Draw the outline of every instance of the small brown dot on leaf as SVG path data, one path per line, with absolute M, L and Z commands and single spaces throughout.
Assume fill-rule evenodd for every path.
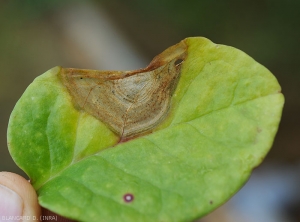
M 128 203 L 133 201 L 134 200 L 134 196 L 133 195 L 128 193 L 129 194 L 125 194 L 123 197 L 124 201 Z

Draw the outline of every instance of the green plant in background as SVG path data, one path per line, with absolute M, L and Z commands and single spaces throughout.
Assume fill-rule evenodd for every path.
M 258 166 L 271 146 L 279 124 L 284 100 L 280 86 L 274 76 L 264 67 L 242 52 L 232 47 L 215 44 L 203 37 L 185 39 L 156 57 L 146 69 L 130 72 L 103 72 L 69 69 L 55 67 L 37 78 L 27 89 L 16 105 L 11 115 L 8 131 L 9 150 L 16 164 L 27 173 L 38 194 L 40 205 L 62 216 L 81 221 L 191 221 L 208 213 L 226 201 L 245 183 L 254 167 Z M 143 106 L 139 106 L 139 101 L 144 95 L 147 100 Z

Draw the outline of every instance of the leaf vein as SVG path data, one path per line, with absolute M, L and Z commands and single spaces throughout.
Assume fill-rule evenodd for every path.
M 278 94 L 279 93 L 272 93 L 274 94 L 270 94 L 258 97 L 244 101 L 233 104 L 230 104 L 224 107 L 221 107 L 221 108 L 209 111 L 197 117 L 191 119 L 185 122 L 180 122 L 173 125 L 176 125 L 184 123 L 191 122 L 200 118 L 206 115 L 209 115 L 215 112 L 221 111 L 226 109 L 230 107 L 232 107 L 246 103 L 251 102 L 255 100 Z
M 108 161 L 108 160 L 101 156 L 98 156 L 101 158 L 106 161 L 106 162 L 110 164 L 117 169 L 118 169 L 126 174 L 130 176 L 141 180 L 147 183 L 158 190 L 160 190 L 173 193 L 178 195 L 178 196 L 182 197 L 182 195 L 181 194 L 171 190 L 167 190 L 158 186 L 143 178 L 142 177 L 131 174 L 120 168 L 116 166 L 112 163 Z
M 79 181 L 73 179 L 73 178 L 66 176 L 67 178 L 80 185 L 84 188 L 89 192 L 92 194 L 90 199 L 89 201 L 90 203 L 92 199 L 94 194 L 95 194 L 104 198 L 104 199 L 108 199 L 114 202 L 123 207 L 127 207 L 132 209 L 138 213 L 142 215 L 144 215 L 146 214 L 139 211 L 135 208 L 131 207 L 133 206 L 127 205 L 121 204 L 121 203 L 113 199 L 112 197 L 104 195 L 103 193 L 98 193 L 98 192 L 96 193 L 94 192 L 88 187 L 83 183 Z M 86 205 L 88 205 L 87 203 Z

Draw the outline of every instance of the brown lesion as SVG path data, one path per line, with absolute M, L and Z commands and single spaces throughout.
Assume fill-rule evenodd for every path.
M 63 68 L 60 73 L 63 84 L 67 87 L 76 108 L 87 112 L 106 124 L 117 134 L 120 136 L 120 140 L 125 141 L 132 137 L 148 133 L 152 130 L 164 120 L 168 113 L 172 96 L 180 77 L 181 63 L 185 60 L 187 52 L 187 47 L 184 41 L 181 42 L 169 48 L 154 58 L 150 64 L 146 68 L 133 71 L 105 71 L 87 70 L 68 68 Z

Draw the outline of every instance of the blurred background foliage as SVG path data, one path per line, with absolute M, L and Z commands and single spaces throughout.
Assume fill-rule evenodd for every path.
M 300 155 L 300 70 L 299 66 L 300 56 L 299 50 L 300 30 L 300 1 L 290 0 L 203 0 L 199 1 L 159 0 L 144 1 L 136 0 L 105 0 L 101 1 L 57 0 L 45 1 L 39 0 L 21 1 L 13 0 L 7 1 L 1 0 L 0 5 L 0 108 L 0 127 L 0 158 L 0 171 L 11 171 L 24 175 L 13 162 L 8 152 L 6 142 L 6 132 L 9 116 L 15 104 L 26 88 L 33 80 L 37 76 L 57 65 L 68 67 L 92 69 L 119 69 L 130 70 L 145 67 L 153 57 L 168 47 L 189 36 L 204 36 L 216 43 L 229 45 L 241 49 L 272 71 L 281 84 L 286 100 L 281 124 L 273 147 L 261 168 L 268 164 L 275 167 L 268 167 L 272 172 L 279 167 L 281 173 L 277 173 L 279 178 L 283 172 L 293 172 L 291 178 L 300 177 L 299 165 Z M 283 211 L 290 221 L 300 221 L 298 213 L 300 198 L 298 198 Z M 262 170 L 267 177 L 271 172 Z M 276 195 L 277 190 L 272 194 Z M 221 221 L 225 221 L 223 216 Z

